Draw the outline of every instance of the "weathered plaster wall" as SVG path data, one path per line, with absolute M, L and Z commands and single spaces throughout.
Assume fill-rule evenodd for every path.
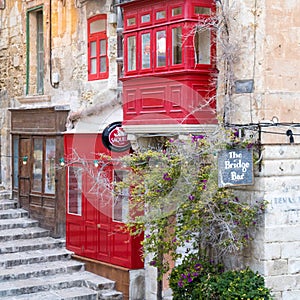
M 67 1 L 51 1 L 52 5 L 50 8 L 50 0 L 18 0 L 16 1 L 7 1 L 7 6 L 0 14 L 0 93 L 1 107 L 0 116 L 2 144 L 1 153 L 2 169 L 2 177 L 9 188 L 10 182 L 10 137 L 9 133 L 10 121 L 7 108 L 22 106 L 32 107 L 44 105 L 69 105 L 71 109 L 71 114 L 86 116 L 84 112 L 87 108 L 89 114 L 93 113 L 92 105 L 96 105 L 95 112 L 100 103 L 109 103 L 117 97 L 116 34 L 116 24 L 107 24 L 109 67 L 109 79 L 104 80 L 88 81 L 87 74 L 87 19 L 99 13 L 108 13 L 111 5 L 111 0 Z M 38 96 L 31 87 L 27 96 L 26 94 L 26 12 L 31 10 L 43 5 L 44 23 L 44 96 Z M 55 88 L 51 84 L 51 73 L 59 73 L 59 85 Z M 34 28 L 30 26 L 31 34 L 28 38 L 34 44 Z M 35 68 L 34 62 L 30 62 L 29 69 Z

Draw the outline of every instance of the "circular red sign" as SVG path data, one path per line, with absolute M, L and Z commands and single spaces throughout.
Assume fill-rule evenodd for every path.
M 112 151 L 119 152 L 125 151 L 131 148 L 130 142 L 127 139 L 127 135 L 125 131 L 123 130 L 121 122 L 114 122 L 105 128 L 102 135 L 102 140 L 105 147 Z

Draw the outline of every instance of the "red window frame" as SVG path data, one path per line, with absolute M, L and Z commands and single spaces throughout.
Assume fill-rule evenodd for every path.
M 108 43 L 106 30 L 107 22 L 107 18 L 106 14 L 100 14 L 88 19 L 88 81 L 103 79 L 107 79 L 109 74 L 108 59 Z M 105 20 L 105 29 L 102 31 L 91 33 L 90 28 L 92 23 L 101 20 Z M 91 63 L 92 59 L 96 59 L 96 73 L 91 73 L 92 66 Z M 96 42 L 96 50 L 95 55 L 91 55 L 91 44 Z M 101 54 L 101 49 L 100 45 L 101 41 L 105 41 L 105 52 Z M 105 59 L 105 71 L 101 71 L 101 60 Z

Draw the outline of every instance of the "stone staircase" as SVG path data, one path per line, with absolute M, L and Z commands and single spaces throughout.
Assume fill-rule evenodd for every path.
M 112 281 L 84 270 L 84 264 L 71 258 L 72 252 L 65 249 L 65 242 L 61 239 L 56 239 L 49 236 L 49 231 L 38 227 L 38 222 L 30 219 L 27 211 L 17 207 L 17 202 L 8 199 L 8 194 L 0 193 L 0 299 L 3 300 L 113 300 L 120 300 L 123 298 L 121 293 L 115 290 L 115 283 Z

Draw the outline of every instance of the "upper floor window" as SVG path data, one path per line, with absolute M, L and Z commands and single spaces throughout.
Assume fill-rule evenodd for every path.
M 40 7 L 27 11 L 27 27 L 29 31 L 27 35 L 27 75 L 26 94 L 30 94 L 33 95 L 38 94 L 40 95 L 44 93 L 44 40 L 43 11 L 41 7 Z
M 88 20 L 88 79 L 91 80 L 105 79 L 108 78 L 108 63 L 107 48 L 106 19 L 106 15 L 101 14 L 93 17 Z

